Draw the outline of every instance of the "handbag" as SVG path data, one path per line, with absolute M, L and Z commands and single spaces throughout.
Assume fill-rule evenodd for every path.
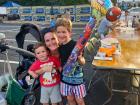
M 13 78 L 12 78 L 8 84 L 8 86 L 6 94 L 6 99 L 8 104 L 11 105 L 21 105 L 22 101 L 23 100 L 25 95 L 25 91 L 17 81 Z

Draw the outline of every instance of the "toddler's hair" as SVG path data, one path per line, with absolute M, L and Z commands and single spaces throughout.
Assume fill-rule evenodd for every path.
M 66 27 L 69 32 L 73 31 L 72 30 L 72 23 L 70 19 L 62 18 L 58 18 L 56 22 L 56 28 L 60 26 Z
M 42 47 L 46 48 L 45 44 L 41 43 L 36 43 L 33 48 L 34 51 L 40 47 Z

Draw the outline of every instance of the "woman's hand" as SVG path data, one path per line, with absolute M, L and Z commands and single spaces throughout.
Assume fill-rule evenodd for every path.
M 31 76 L 33 76 L 33 78 L 38 78 L 38 74 L 35 73 Z

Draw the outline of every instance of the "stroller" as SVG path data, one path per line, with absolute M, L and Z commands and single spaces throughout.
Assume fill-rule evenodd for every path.
M 20 61 L 19 65 L 16 70 L 16 74 L 15 77 L 17 81 L 21 84 L 24 89 L 27 89 L 29 87 L 26 79 L 28 77 L 26 76 L 30 76 L 29 75 L 27 72 L 32 63 L 34 62 L 35 58 L 34 57 L 30 57 L 22 55 L 22 59 L 23 58 L 21 62 Z M 32 51 L 33 47 L 33 44 L 29 44 L 27 47 L 27 51 L 34 52 Z
M 35 103 L 37 102 L 36 99 L 37 99 L 35 94 L 39 92 L 39 89 L 40 85 L 38 79 L 33 79 L 33 80 L 32 84 L 28 84 L 26 80 L 26 76 L 30 76 L 29 75 L 27 72 L 28 68 L 27 70 L 24 70 L 28 67 L 26 66 L 30 67 L 28 66 L 30 65 L 32 61 L 29 61 L 32 60 L 25 57 L 24 59 L 23 57 L 22 64 L 20 64 L 17 68 L 15 79 L 14 78 L 11 74 L 12 74 L 11 72 L 13 71 L 9 70 L 9 73 L 12 76 L 9 76 L 8 81 L 9 79 L 8 86 L 4 85 L 6 86 L 2 87 L 6 89 L 3 89 L 3 93 L 5 90 L 6 94 L 6 99 L 8 104 L 11 105 L 40 105 Z M 0 43 L 0 49 L 3 48 L 7 49 L 11 49 L 11 46 L 7 45 L 1 45 Z M 6 57 L 8 58 L 7 50 L 3 52 L 0 52 L 4 54 L 5 52 Z M 10 63 L 7 63 L 8 66 L 10 66 Z M 24 66 L 23 68 L 23 64 L 25 64 Z M 23 51 L 25 50 L 20 50 Z M 10 59 L 6 59 L 8 60 Z M 7 68 L 9 69 L 9 67 Z
M 31 65 L 35 60 L 35 57 L 30 56 L 22 54 L 21 54 L 23 59 L 22 60 L 18 67 L 17 66 L 16 73 L 16 80 L 19 82 L 22 87 L 22 88 L 26 90 L 25 95 L 23 101 L 21 105 L 39 105 L 42 104 L 38 102 L 40 102 L 40 88 L 39 79 L 38 79 L 33 80 L 33 79 L 28 73 L 27 71 Z M 27 23 L 26 23 L 21 26 L 20 31 L 16 36 L 16 40 L 18 47 L 23 49 L 24 45 L 25 36 L 29 33 L 38 41 L 41 41 L 41 37 L 40 32 L 37 26 L 33 24 Z M 33 52 L 33 48 L 34 44 L 30 44 L 28 45 L 27 46 L 27 51 L 34 53 Z M 27 79 L 28 77 L 28 81 Z M 32 79 L 33 81 L 31 81 Z M 37 97 L 39 98 L 36 98 Z
M 35 93 L 39 92 L 39 90 L 40 86 L 39 81 L 38 79 L 34 79 L 28 74 L 28 70 L 31 65 L 35 60 L 35 57 L 30 57 L 22 55 L 22 59 L 23 58 L 21 62 L 20 64 L 19 62 L 19 65 L 16 70 L 16 74 L 15 77 L 18 82 L 22 87 L 22 88 L 26 90 L 25 92 L 25 96 L 22 102 L 22 105 L 34 105 L 38 102 L 36 102 L 36 97 Z M 27 51 L 33 52 L 33 44 L 29 44 L 27 47 Z
M 33 45 L 32 44 L 27 46 L 27 50 L 24 50 L 23 47 L 25 36 L 26 34 L 30 33 L 36 37 L 37 41 L 40 41 L 41 39 L 39 31 L 34 25 L 30 24 L 23 24 L 21 27 L 20 32 L 16 35 L 16 39 L 18 47 L 19 48 L 11 46 L 5 43 L 0 43 L 0 51 L 1 52 L 5 53 L 6 51 L 4 50 L 9 49 L 14 50 L 20 54 L 18 55 L 22 55 L 22 59 L 23 58 L 16 70 L 16 74 L 14 79 L 13 77 L 9 84 L 8 82 L 8 87 L 6 93 L 7 94 L 6 98 L 9 105 L 40 105 L 39 100 L 37 102 L 36 100 L 40 98 L 35 98 L 41 96 L 37 94 L 41 93 L 40 92 L 40 85 L 38 79 L 33 79 L 32 84 L 28 84 L 26 77 L 29 77 L 29 73 L 28 75 L 27 71 L 29 67 L 35 59 L 34 55 L 32 52 L 31 54 Z M 19 101 L 18 99 L 20 99 L 20 103 Z M 20 97 L 24 96 L 23 97 L 23 98 Z M 15 91 L 16 93 L 13 92 Z

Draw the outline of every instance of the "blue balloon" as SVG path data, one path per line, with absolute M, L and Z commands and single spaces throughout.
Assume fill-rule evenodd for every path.
M 113 5 L 111 1 L 112 0 L 104 0 L 104 5 L 107 10 L 112 7 L 113 7 Z

